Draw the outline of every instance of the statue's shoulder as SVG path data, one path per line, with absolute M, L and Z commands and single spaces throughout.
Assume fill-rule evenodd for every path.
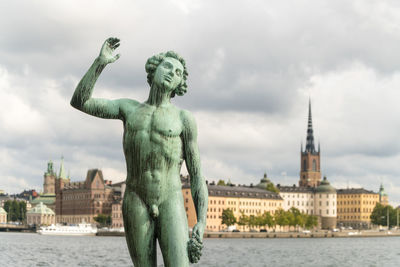
M 191 131 L 196 130 L 196 122 L 194 117 L 192 113 L 187 110 L 181 109 L 180 112 L 180 116 L 184 129 L 189 130 Z
M 143 104 L 135 100 L 126 98 L 122 98 L 124 99 L 118 99 L 119 104 L 122 109 L 126 111 L 133 110 Z

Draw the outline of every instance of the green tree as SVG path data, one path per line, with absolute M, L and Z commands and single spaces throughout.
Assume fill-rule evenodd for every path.
M 287 212 L 282 209 L 277 209 L 274 216 L 274 219 L 277 225 L 279 225 L 283 227 L 289 225 L 289 223 L 288 212 Z
M 219 180 L 217 184 L 219 186 L 226 186 L 226 184 L 224 180 Z
M 266 223 L 266 219 L 264 215 L 265 213 L 261 215 L 261 214 L 258 213 L 256 217 L 255 215 L 255 225 L 259 227 L 260 228 L 265 227 Z
M 318 226 L 318 217 L 314 215 L 307 215 L 305 221 L 305 227 L 306 229 L 310 229 L 314 227 Z
M 4 208 L 8 214 L 8 221 L 17 221 L 24 222 L 26 218 L 26 203 L 23 201 L 11 200 L 9 200 L 4 203 Z
M 388 205 L 385 206 L 379 203 L 377 203 L 372 212 L 370 217 L 373 224 L 378 225 L 387 226 L 387 219 L 389 215 L 389 227 L 397 224 L 397 211 L 392 206 Z
M 111 224 L 111 217 L 110 215 L 102 214 L 98 214 L 98 216 L 94 217 L 94 220 L 99 223 L 100 227 L 109 227 Z
M 26 221 L 26 202 L 22 201 L 20 202 L 19 203 L 19 221 L 24 222 Z
M 269 228 L 270 226 L 270 228 L 275 226 L 275 222 L 274 218 L 271 214 L 270 212 L 264 212 L 263 216 L 264 218 L 265 224 L 263 225 L 268 225 Z
M 267 190 L 271 192 L 279 193 L 279 189 L 277 187 L 276 188 L 272 182 L 270 183 L 268 183 L 266 189 Z
M 288 212 L 291 213 L 288 215 L 289 221 L 289 225 L 294 227 L 298 230 L 299 225 L 300 226 L 304 226 L 305 220 L 306 215 L 301 213 L 300 210 L 294 207 L 291 207 Z
M 234 225 L 236 223 L 236 219 L 234 215 L 232 210 L 230 209 L 224 209 L 222 213 L 222 224 L 228 225 L 226 226 L 229 227 L 230 225 Z
M 241 216 L 239 217 L 239 221 L 237 222 L 238 224 L 239 225 L 243 227 L 248 224 L 249 217 L 242 212 L 241 211 Z

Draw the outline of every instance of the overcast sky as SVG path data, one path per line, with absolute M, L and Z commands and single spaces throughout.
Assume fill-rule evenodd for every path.
M 203 173 L 207 180 L 229 179 L 235 183 L 258 183 L 265 171 L 274 183 L 289 184 L 298 183 L 300 167 L 300 143 L 305 143 L 309 98 L 311 98 L 315 139 L 321 143 L 321 170 L 336 188 L 363 187 L 376 192 L 382 182 L 393 205 L 400 205 L 400 49 L 400 1 L 250 1 L 175 0 L 167 1 L 50 1 L 0 1 L 0 36 L 0 188 L 12 194 L 30 188 L 42 190 L 43 174 L 50 159 L 58 171 L 61 156 L 65 156 L 65 166 L 74 181 L 83 180 L 89 168 L 102 168 L 105 178 L 117 182 L 125 179 L 126 172 L 122 148 L 122 125 L 120 121 L 104 120 L 89 116 L 72 108 L 69 103 L 76 85 L 97 56 L 105 39 L 114 36 L 121 39 L 120 60 L 106 67 L 96 85 L 93 96 L 113 99 L 128 98 L 145 101 L 149 92 L 144 66 L 148 57 L 163 51 L 175 50 L 186 59 L 189 74 L 187 95 L 173 99 L 173 103 L 192 112 L 197 120 Z

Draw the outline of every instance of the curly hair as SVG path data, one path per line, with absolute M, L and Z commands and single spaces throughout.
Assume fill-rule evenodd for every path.
M 147 73 L 147 81 L 150 86 L 152 85 L 155 72 L 159 64 L 167 57 L 175 58 L 176 59 L 182 64 L 183 68 L 184 68 L 183 73 L 182 81 L 178 87 L 172 92 L 171 97 L 175 97 L 175 94 L 180 96 L 184 95 L 187 91 L 187 84 L 186 82 L 188 74 L 185 63 L 185 60 L 175 52 L 173 51 L 169 51 L 165 53 L 161 53 L 153 56 L 148 59 L 145 65 L 145 69 Z

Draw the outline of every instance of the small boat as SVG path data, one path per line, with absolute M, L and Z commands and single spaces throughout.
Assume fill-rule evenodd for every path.
M 42 235 L 59 235 L 80 236 L 92 236 L 96 235 L 97 231 L 97 228 L 92 226 L 91 224 L 83 223 L 76 225 L 61 225 L 57 224 L 55 225 L 53 224 L 49 226 L 45 227 L 41 227 L 37 232 Z

